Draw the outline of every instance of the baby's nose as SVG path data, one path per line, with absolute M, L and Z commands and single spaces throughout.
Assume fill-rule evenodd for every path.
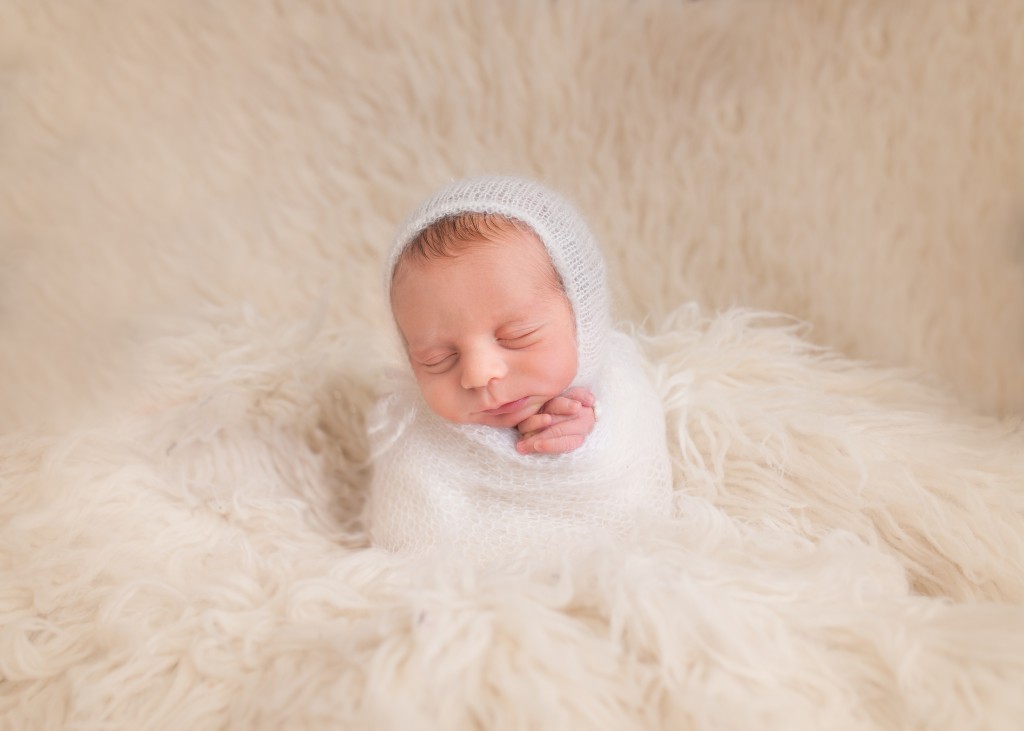
M 461 384 L 464 389 L 473 389 L 485 387 L 493 380 L 503 378 L 507 372 L 507 367 L 503 358 L 495 349 L 487 348 L 482 348 L 463 354 L 462 361 Z

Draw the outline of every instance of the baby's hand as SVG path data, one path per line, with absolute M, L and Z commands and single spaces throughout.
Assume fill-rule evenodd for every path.
M 525 419 L 516 426 L 521 436 L 516 446 L 518 452 L 523 454 L 538 453 L 567 453 L 582 446 L 586 436 L 591 432 L 596 421 L 594 409 L 595 399 L 592 393 L 584 387 L 575 387 L 545 403 L 537 413 Z

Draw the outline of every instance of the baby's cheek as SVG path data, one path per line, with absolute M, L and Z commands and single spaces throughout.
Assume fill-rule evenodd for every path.
M 417 381 L 425 401 L 434 413 L 447 420 L 454 421 L 459 418 L 458 404 L 443 379 L 431 374 L 418 375 Z
M 549 370 L 556 382 L 556 391 L 560 393 L 570 387 L 575 379 L 578 365 L 575 348 L 567 348 L 563 347 L 553 354 Z

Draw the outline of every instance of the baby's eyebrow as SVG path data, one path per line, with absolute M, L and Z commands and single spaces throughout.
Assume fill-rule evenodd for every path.
M 429 342 L 423 343 L 411 343 L 407 345 L 409 353 L 417 357 L 427 357 L 450 350 L 450 348 L 439 343 Z
M 541 322 L 538 318 L 521 318 L 517 319 L 511 320 L 505 322 L 497 328 L 497 331 L 518 330 L 532 329 L 540 326 Z

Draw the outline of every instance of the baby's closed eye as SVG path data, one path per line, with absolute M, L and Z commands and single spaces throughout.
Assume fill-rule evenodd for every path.
M 508 333 L 499 333 L 497 340 L 504 347 L 515 349 L 524 348 L 537 342 L 540 338 L 540 328 L 532 328 L 527 330 L 521 330 Z
M 457 358 L 458 353 L 452 352 L 437 354 L 431 355 L 419 360 L 419 365 L 429 372 L 437 374 L 445 372 L 453 366 Z

